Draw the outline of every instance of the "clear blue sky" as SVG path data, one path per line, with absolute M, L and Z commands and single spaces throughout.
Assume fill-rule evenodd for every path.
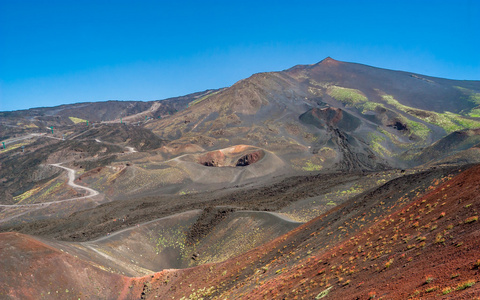
M 297 64 L 314 64 L 328 56 L 340 60 L 446 78 L 480 80 L 480 0 L 432 1 L 360 1 L 248 1 L 162 1 L 50 0 L 46 1 L 0 0 L 0 111 L 79 102 L 109 100 L 153 100 L 182 95 L 211 88 L 230 86 L 237 81 L 258 72 L 283 70 Z

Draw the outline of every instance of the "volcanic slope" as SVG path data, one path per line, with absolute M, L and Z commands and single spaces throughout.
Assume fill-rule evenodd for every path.
M 425 147 L 452 132 L 463 129 L 480 127 L 480 81 L 460 81 L 435 78 L 406 72 L 386 70 L 358 64 L 342 62 L 328 58 L 316 64 L 297 66 L 281 72 L 260 73 L 238 82 L 232 86 L 190 103 L 188 108 L 170 117 L 150 123 L 146 126 L 165 139 L 175 140 L 174 144 L 196 144 L 211 150 L 239 144 L 246 144 L 264 148 L 279 155 L 297 170 L 339 169 L 343 170 L 366 169 L 380 169 L 390 166 L 396 167 L 414 164 L 408 159 L 402 159 L 397 156 L 408 150 Z
M 131 278 L 111 273 L 94 267 L 90 264 L 28 236 L 16 233 L 0 233 L 0 259 L 2 263 L 2 270 L 0 274 L 0 298 L 5 299 L 76 299 L 81 298 L 110 299 L 125 298 L 127 294 L 135 290 L 137 295 L 142 293 L 143 285 L 133 283 Z
M 179 104 L 163 106 L 158 102 L 127 108 L 122 104 L 109 114 L 101 114 L 102 109 L 119 103 L 96 104 L 86 110 L 98 112 L 97 118 L 106 124 L 87 125 L 83 115 L 73 115 L 64 106 L 35 112 L 20 120 L 21 112 L 2 114 L 2 138 L 9 137 L 10 144 L 0 152 L 0 159 L 1 215 L 9 220 L 0 224 L 1 231 L 16 231 L 58 241 L 37 240 L 21 234 L 1 234 L 6 241 L 2 260 L 16 262 L 26 253 L 33 259 L 31 264 L 10 265 L 3 279 L 2 293 L 25 298 L 35 294 L 14 294 L 25 286 L 34 286 L 36 273 L 29 273 L 29 265 L 48 265 L 36 251 L 24 244 L 36 244 L 41 254 L 47 246 L 53 257 L 60 257 L 50 281 L 77 268 L 96 268 L 94 282 L 107 283 L 105 298 L 113 298 L 128 285 L 133 289 L 122 296 L 136 299 L 142 297 L 295 298 L 321 298 L 324 294 L 335 299 L 373 296 L 402 299 L 410 296 L 426 298 L 445 293 L 446 297 L 468 298 L 478 291 L 478 203 L 478 167 L 469 170 L 438 189 L 421 199 L 416 199 L 433 183 L 438 184 L 465 162 L 479 162 L 478 140 L 480 123 L 480 82 L 449 80 L 337 61 L 328 58 L 315 65 L 297 66 L 285 71 L 256 74 L 228 88 L 198 93 Z M 158 236 L 148 239 L 145 235 L 163 226 L 134 229 L 129 227 L 190 210 L 220 207 L 238 210 L 269 210 L 284 213 L 299 221 L 307 221 L 321 214 L 318 218 L 261 247 L 231 258 L 263 243 L 297 224 L 277 227 L 272 214 L 256 212 L 232 212 L 213 228 L 209 222 L 195 223 L 195 216 L 188 220 L 196 230 L 176 236 L 168 233 L 168 243 L 188 238 L 193 243 L 179 256 L 174 247 L 156 257 Z M 17 211 L 16 203 L 30 205 L 84 195 L 67 185 L 65 173 L 47 164 L 57 164 L 77 170 L 76 183 L 97 190 L 106 203 L 90 201 L 84 205 L 74 201 L 27 212 Z M 100 268 L 135 276 L 164 268 L 181 268 L 194 266 L 201 263 L 206 265 L 182 270 L 168 270 L 139 279 L 115 278 L 124 283 L 114 288 Z M 72 277 L 74 282 L 60 283 L 61 291 L 86 290 L 86 295 L 96 295 L 77 278 Z M 82 241 L 75 255 L 63 256 L 65 241 Z M 248 244 L 248 237 L 235 235 L 238 229 L 249 229 L 254 237 L 259 227 L 258 241 Z M 428 280 L 410 275 L 417 266 L 434 277 Z M 31 275 L 28 281 L 14 281 L 14 272 Z M 135 257 L 141 244 L 150 250 L 142 258 Z M 449 254 L 453 263 L 442 260 L 438 255 L 442 252 Z M 80 111 L 91 104 L 77 104 L 73 110 Z M 42 277 L 40 292 L 48 292 Z M 100 252 L 112 258 L 107 264 Z M 396 169 L 422 165 L 419 169 Z M 442 265 L 438 273 L 432 263 Z M 304 172 L 323 171 L 314 175 Z
M 300 225 L 267 212 L 235 212 L 228 208 L 211 209 L 190 211 L 141 224 L 92 241 L 80 243 L 70 243 L 38 238 L 16 233 L 0 233 L 0 260 L 2 267 L 0 287 L 0 299 L 48 299 L 52 298 L 67 299 L 87 298 L 124 299 L 138 299 L 145 295 L 148 285 L 147 278 L 156 278 L 153 272 L 174 267 L 186 267 L 199 265 L 208 262 L 219 262 L 239 254 L 252 247 L 261 245 Z M 130 278 L 123 275 L 136 276 L 149 275 L 144 278 Z
M 480 187 L 480 166 L 475 166 L 448 180 L 421 197 L 409 197 L 403 194 L 397 195 L 395 180 L 384 186 L 382 198 L 373 197 L 375 192 L 359 196 L 278 238 L 271 242 L 225 262 L 181 270 L 165 270 L 152 280 L 147 299 L 153 299 L 160 296 L 166 299 L 193 299 L 197 297 L 208 299 L 369 299 L 377 298 L 396 299 L 477 299 L 480 294 L 480 241 L 479 237 Z M 370 203 L 375 198 L 375 204 Z
M 42 166 L 44 162 L 67 163 L 81 174 L 80 180 L 98 190 L 110 200 L 116 200 L 160 194 L 185 194 L 241 185 L 260 179 L 267 181 L 274 176 L 314 171 L 344 171 L 381 170 L 393 168 L 404 168 L 447 159 L 451 163 L 473 163 L 478 161 L 475 143 L 480 125 L 479 111 L 480 85 L 479 81 L 455 81 L 337 61 L 328 58 L 314 65 L 298 66 L 281 72 L 261 73 L 240 81 L 228 88 L 202 92 L 176 98 L 152 102 L 148 109 L 121 102 L 87 103 L 7 113 L 2 113 L 2 122 L 16 117 L 36 120 L 44 115 L 60 120 L 53 134 L 44 132 L 46 123 L 21 126 L 24 133 L 37 130 L 41 137 L 28 135 L 12 138 L 29 138 L 9 146 L 0 153 L 0 186 L 4 187 L 0 196 L 0 202 L 12 204 L 20 199 L 26 203 L 46 196 L 61 199 L 59 174 Z M 103 124 L 87 127 L 81 111 L 96 113 L 95 120 L 117 124 Z M 16 177 L 15 165 L 25 165 L 29 168 Z M 142 120 L 137 126 L 120 124 L 122 115 L 127 122 Z M 81 147 L 64 147 L 73 142 L 84 145 Z M 19 151 L 24 146 L 27 154 Z
M 0 291 L 4 295 L 35 298 L 39 295 L 59 291 L 61 297 L 67 293 L 86 296 L 95 295 L 96 287 L 109 281 L 98 268 L 119 274 L 133 275 L 152 274 L 145 277 L 133 279 L 114 277 L 121 281 L 117 285 L 107 284 L 98 292 L 110 295 L 124 291 L 127 284 L 131 291 L 117 298 L 136 299 L 143 297 L 179 297 L 191 295 L 216 295 L 226 293 L 242 279 L 263 274 L 278 276 L 286 270 L 272 272 L 272 262 L 286 264 L 280 268 L 289 268 L 299 260 L 329 249 L 335 244 L 369 226 L 370 222 L 380 219 L 397 207 L 402 207 L 418 195 L 458 173 L 456 168 L 441 169 L 437 168 L 400 177 L 347 201 L 302 229 L 295 229 L 283 237 L 245 254 L 221 263 L 224 260 L 270 241 L 277 236 L 300 225 L 279 218 L 266 212 L 231 211 L 227 206 L 204 210 L 201 215 L 194 211 L 149 222 L 157 212 L 158 200 L 148 203 L 146 199 L 135 201 L 119 201 L 108 203 L 91 210 L 75 214 L 58 223 L 47 220 L 30 224 L 23 224 L 16 229 L 47 236 L 45 230 L 58 232 L 54 235 L 70 234 L 73 241 L 82 235 L 72 234 L 72 228 L 81 232 L 93 231 L 101 238 L 80 243 L 69 243 L 51 240 L 44 237 L 38 240 L 28 236 L 10 233 L 1 235 L 2 245 L 7 245 L 1 249 L 2 265 L 9 266 L 3 274 L 5 284 Z M 311 185 L 317 186 L 327 181 L 336 182 L 359 177 L 353 174 L 348 176 L 337 174 L 294 178 L 286 180 L 266 189 L 248 190 L 225 195 L 203 204 L 204 207 L 210 204 L 262 205 L 266 207 L 281 207 L 290 201 L 286 198 L 278 202 L 278 198 L 285 198 L 285 193 L 312 195 Z M 85 288 L 82 277 L 72 276 L 68 282 L 54 279 L 79 266 L 87 272 L 101 273 L 90 278 L 92 284 Z M 28 268 L 33 265 L 44 270 L 55 268 L 50 277 L 35 282 L 37 274 Z M 167 267 L 187 267 L 202 264 L 199 269 L 167 270 L 154 274 L 150 272 Z M 55 263 L 46 263 L 43 255 L 45 246 L 52 251 Z M 24 240 L 28 240 L 27 245 L 41 245 L 41 247 L 14 246 Z M 19 272 L 26 275 L 27 281 L 19 281 L 14 279 Z M 148 222 L 132 228 L 125 227 L 139 222 L 143 219 Z M 359 220 L 353 228 L 347 227 L 351 220 Z M 24 264 L 13 266 L 17 260 L 23 260 Z M 92 222 L 99 222 L 101 226 L 90 226 Z M 107 236 L 111 229 L 119 231 Z M 24 284 L 29 287 L 29 294 L 25 291 Z M 231 298 L 240 298 L 239 294 L 235 293 Z M 195 287 L 195 292 L 190 289 L 190 283 Z M 264 203 L 255 203 L 264 197 Z M 293 186 L 299 189 L 288 192 Z M 36 282 L 42 285 L 37 288 Z
M 417 150 L 417 153 L 413 153 L 416 151 L 410 151 L 403 154 L 405 156 L 410 156 L 411 161 L 415 161 L 419 164 L 427 163 L 434 164 L 444 163 L 459 164 L 478 163 L 480 156 L 472 155 L 472 152 L 476 152 L 480 144 L 480 129 L 468 129 L 466 130 L 456 131 L 439 140 L 431 145 L 425 148 Z

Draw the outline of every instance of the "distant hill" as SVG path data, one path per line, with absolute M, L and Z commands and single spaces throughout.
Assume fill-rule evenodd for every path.
M 62 126 L 80 123 L 86 123 L 87 119 L 90 123 L 109 122 L 115 121 L 118 122 L 123 121 L 128 122 L 145 120 L 145 117 L 150 118 L 156 118 L 172 114 L 187 107 L 189 103 L 197 99 L 217 91 L 218 90 L 208 90 L 178 97 L 169 98 L 164 100 L 148 101 L 113 101 L 90 102 L 62 105 L 54 107 L 41 107 L 24 110 L 0 112 L 0 125 L 10 129 L 25 130 L 39 128 L 43 129 L 46 126 Z

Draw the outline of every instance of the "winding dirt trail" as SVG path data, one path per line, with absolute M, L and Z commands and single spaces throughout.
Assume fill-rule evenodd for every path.
M 99 192 L 91 188 L 83 186 L 78 185 L 74 183 L 75 177 L 75 170 L 67 167 L 62 166 L 59 162 L 58 164 L 51 164 L 49 165 L 64 169 L 68 171 L 68 185 L 74 188 L 78 189 L 82 189 L 88 191 L 89 195 L 78 197 L 61 200 L 48 202 L 39 203 L 31 204 L 20 204 L 6 205 L 0 204 L 0 207 L 32 207 L 39 206 L 37 207 L 47 206 L 51 204 L 78 200 L 82 199 L 89 198 L 96 196 L 100 194 Z
M 53 166 L 58 167 L 64 169 L 68 171 L 68 179 L 69 177 L 68 185 L 72 186 L 74 188 L 83 189 L 89 192 L 91 194 L 90 195 L 74 198 L 63 200 L 60 201 L 74 200 L 86 198 L 91 197 L 98 195 L 99 195 L 99 192 L 91 188 L 83 186 L 78 185 L 74 183 L 75 177 L 75 170 L 65 167 L 60 164 L 50 164 Z
M 238 210 L 237 213 L 254 213 L 265 214 L 273 216 L 279 219 L 288 223 L 297 224 L 304 224 L 304 222 L 299 222 L 294 220 L 287 216 L 280 213 L 269 211 L 262 211 L 244 210 Z

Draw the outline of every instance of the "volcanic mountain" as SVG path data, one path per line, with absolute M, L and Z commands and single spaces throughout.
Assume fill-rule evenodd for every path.
M 296 66 L 283 71 L 255 74 L 228 87 L 159 101 L 114 101 L 76 104 L 0 113 L 0 139 L 5 143 L 0 152 L 0 232 L 0 279 L 0 298 L 15 299 L 63 298 L 178 299 L 370 299 L 384 297 L 390 299 L 423 298 L 474 299 L 479 293 L 478 211 L 480 206 L 478 178 L 480 158 L 480 81 L 458 81 L 383 69 L 326 58 L 317 64 Z
M 370 170 L 391 167 L 411 166 L 416 163 L 405 156 L 398 156 L 409 150 L 422 148 L 455 131 L 479 127 L 480 81 L 459 81 L 436 78 L 406 72 L 386 70 L 358 64 L 341 62 L 328 58 L 316 64 L 299 66 L 280 72 L 260 73 L 238 82 L 231 87 L 209 95 L 189 104 L 188 108 L 169 118 L 150 123 L 146 126 L 157 134 L 178 144 L 194 143 L 209 149 L 224 147 L 234 144 L 250 144 L 283 154 L 287 163 L 296 169 Z

